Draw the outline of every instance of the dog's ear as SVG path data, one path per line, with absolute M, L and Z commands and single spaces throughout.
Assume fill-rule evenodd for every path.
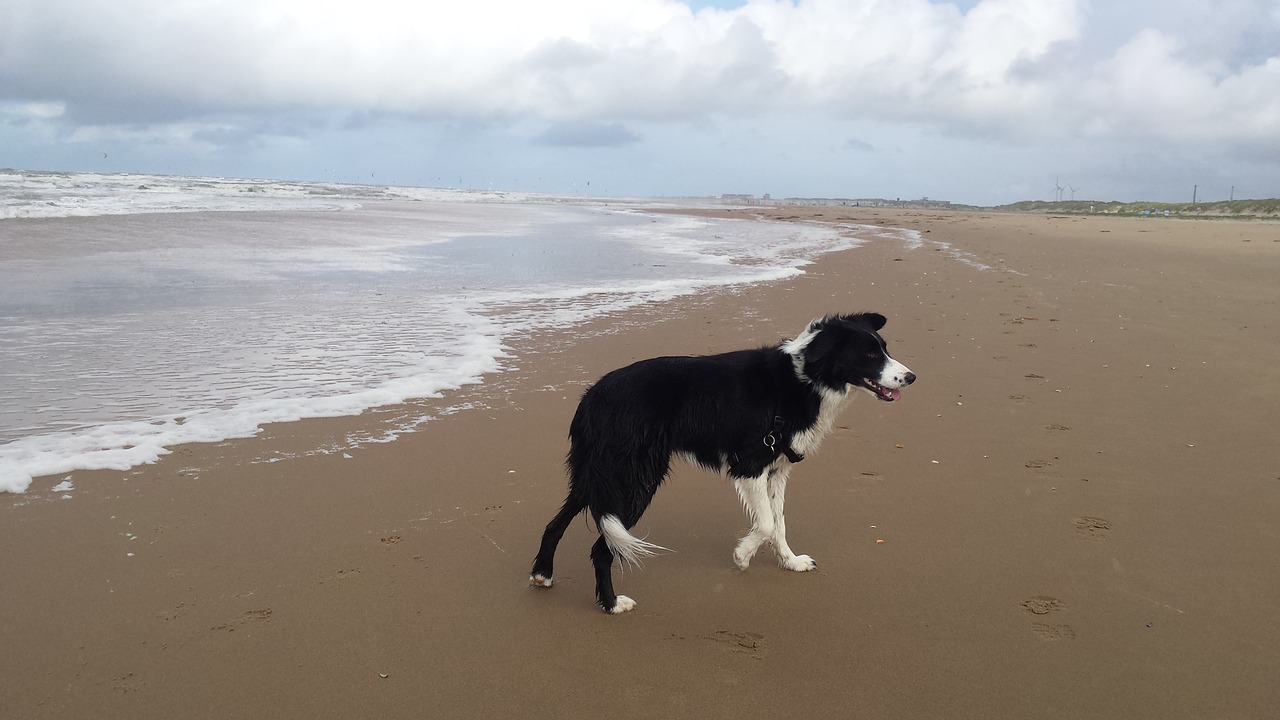
M 813 381 L 821 382 L 834 388 L 843 387 L 838 383 L 830 381 L 835 361 L 835 350 L 842 334 L 840 325 L 835 322 L 829 330 L 825 331 L 832 318 L 826 318 L 811 323 L 809 330 L 815 333 L 803 350 L 804 366 L 804 373 Z
M 873 312 L 867 312 L 843 317 L 846 321 L 861 322 L 868 324 L 873 330 L 878 332 L 887 322 L 886 317 L 881 314 Z

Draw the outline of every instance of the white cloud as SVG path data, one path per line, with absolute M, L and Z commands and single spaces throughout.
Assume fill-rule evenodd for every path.
M 1221 61 L 1188 59 L 1183 52 L 1183 44 L 1174 38 L 1155 30 L 1143 30 L 1098 69 L 1100 95 L 1094 98 L 1095 106 L 1109 108 L 1115 126 L 1107 130 L 1128 134 L 1154 134 L 1172 140 L 1204 141 L 1233 139 L 1244 140 L 1280 137 L 1280 56 L 1269 58 L 1260 65 L 1247 65 L 1234 70 L 1227 69 Z
M 6 118 L 17 121 L 32 120 L 50 120 L 61 116 L 66 112 L 65 103 L 59 102 L 5 102 L 0 99 L 0 117 Z
M 153 136 L 173 145 L 187 139 L 231 145 L 254 133 L 293 138 L 272 119 L 283 116 L 399 118 L 543 128 L 528 135 L 531 143 L 616 148 L 662 138 L 654 123 L 705 129 L 709 124 L 797 116 L 849 123 L 904 124 L 943 136 L 1032 146 L 1083 136 L 1098 144 L 1134 141 L 1207 143 L 1244 156 L 1269 147 L 1280 134 L 1280 11 L 1269 0 L 1173 0 L 1091 4 L 1086 0 L 985 0 L 955 4 L 938 0 L 746 0 L 739 8 L 694 10 L 676 0 L 469 0 L 462 2 L 391 0 L 254 0 L 202 3 L 145 0 L 4 0 L 0 13 L 0 122 L 46 123 L 71 139 Z M 867 145 L 883 150 L 887 145 L 859 130 Z
M 1137 105 L 1150 109 L 1149 115 L 1208 122 L 1215 106 L 1232 111 L 1221 120 L 1280 132 L 1270 121 L 1270 109 L 1251 113 L 1250 96 L 1278 88 L 1266 62 L 1211 76 L 1208 59 L 1197 64 L 1177 58 L 1178 41 L 1160 32 L 1140 31 L 1082 80 L 1063 68 L 1028 72 L 1060 46 L 1080 41 L 1088 15 L 1079 0 L 985 0 L 963 15 L 955 6 L 918 0 L 810 0 L 798 3 L 753 0 L 738 10 L 693 12 L 682 3 L 659 0 L 558 0 L 537 3 L 473 0 L 464 3 L 324 0 L 284 0 L 194 5 L 163 0 L 25 0 L 8 19 L 19 27 L 16 44 L 4 53 L 3 86 L 35 99 L 92 107 L 126 101 L 173 106 L 171 112 L 285 107 L 362 108 L 434 115 L 535 116 L 553 119 L 686 119 L 721 113 L 768 113 L 798 107 L 846 115 L 945 123 L 949 118 L 999 127 L 1041 120 L 1084 101 L 1090 113 L 1127 126 Z

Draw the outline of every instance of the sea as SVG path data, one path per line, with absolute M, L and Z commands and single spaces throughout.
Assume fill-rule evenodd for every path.
M 709 199 L 601 198 L 310 182 L 0 170 L 0 492 L 24 493 L 35 477 L 63 475 L 77 469 L 127 469 L 154 461 L 178 444 L 254 436 L 264 424 L 348 415 L 417 398 L 439 398 L 510 369 L 514 340 L 688 294 L 791 278 L 822 254 L 847 249 L 891 231 L 880 227 L 731 220 L 649 212 L 658 209 L 724 205 Z

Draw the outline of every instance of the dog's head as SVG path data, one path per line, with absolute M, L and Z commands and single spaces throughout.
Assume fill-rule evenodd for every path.
M 862 313 L 850 315 L 832 315 L 812 322 L 800 336 L 784 345 L 783 349 L 792 355 L 798 375 L 823 389 L 843 393 L 852 387 L 864 390 L 883 401 L 891 402 L 900 398 L 902 388 L 914 382 L 916 375 L 889 355 L 885 342 L 878 332 L 886 323 L 886 317 L 877 313 Z

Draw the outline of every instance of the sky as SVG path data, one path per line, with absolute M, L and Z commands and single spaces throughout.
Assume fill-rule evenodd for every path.
M 360 0 L 0 0 L 0 168 L 266 178 L 620 196 L 711 196 L 735 192 L 786 197 L 937 199 L 982 206 L 1034 199 L 1189 201 L 1280 196 L 1280 0 L 720 0 Z

